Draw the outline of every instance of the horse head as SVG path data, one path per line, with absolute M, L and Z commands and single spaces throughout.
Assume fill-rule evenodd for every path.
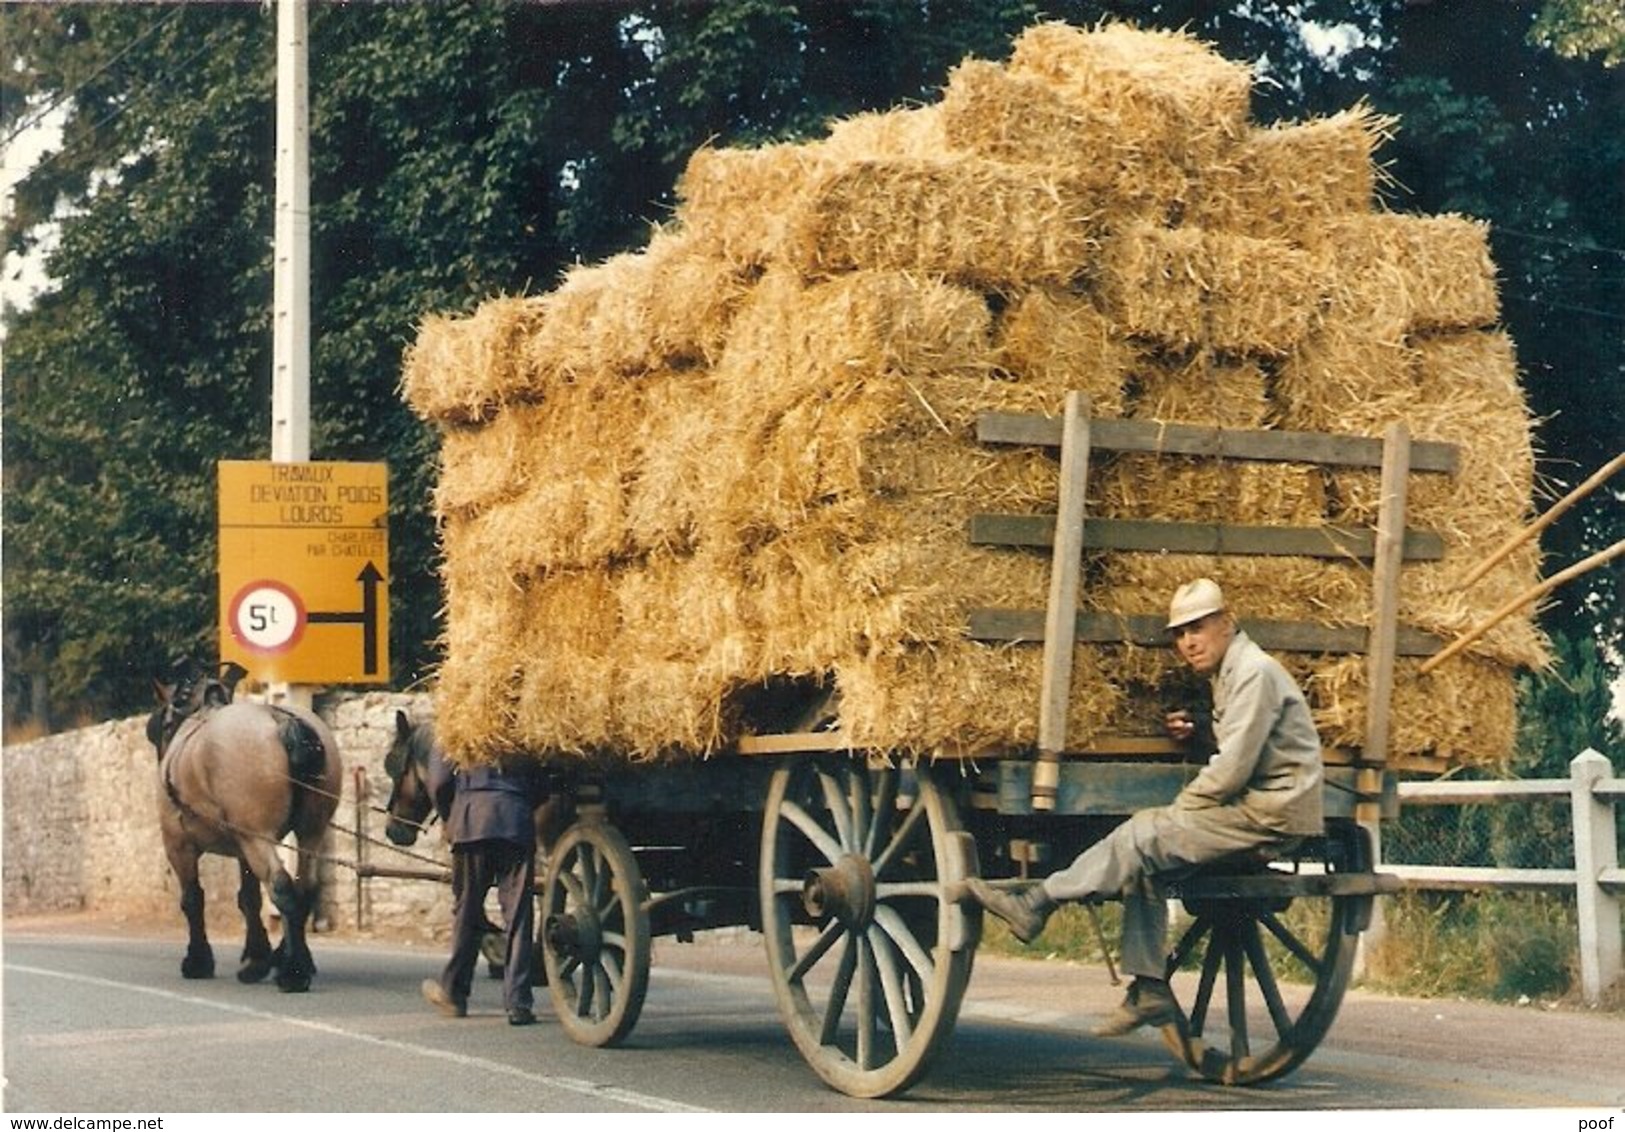
M 434 741 L 431 724 L 412 722 L 405 712 L 397 710 L 395 735 L 384 764 L 385 770 L 393 785 L 387 806 L 389 819 L 385 832 L 391 842 L 403 846 L 413 844 L 433 808 L 428 776 L 428 757 Z

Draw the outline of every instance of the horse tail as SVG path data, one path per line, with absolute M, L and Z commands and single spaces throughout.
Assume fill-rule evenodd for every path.
M 278 737 L 289 758 L 290 774 L 295 781 L 307 786 L 319 783 L 324 776 L 327 764 L 327 751 L 322 739 L 314 727 L 294 713 L 279 709 Z

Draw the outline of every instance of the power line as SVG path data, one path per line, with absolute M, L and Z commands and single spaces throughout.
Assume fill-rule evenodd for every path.
M 1498 234 L 1505 234 L 1525 239 L 1553 244 L 1584 252 L 1597 252 L 1625 257 L 1625 250 L 1592 243 L 1583 243 L 1572 240 L 1493 225 L 1492 232 Z
M 17 137 L 38 124 L 60 105 L 84 91 L 90 84 L 141 43 L 158 31 L 164 24 L 178 16 L 182 8 L 177 5 L 167 14 L 156 21 L 143 32 L 132 40 L 72 89 L 64 91 L 34 115 L 22 122 L 0 142 L 0 146 L 8 145 Z
M 1531 296 L 1508 293 L 1507 298 L 1529 304 L 1589 315 L 1611 321 L 1625 323 L 1625 316 L 1618 313 L 1538 298 Z

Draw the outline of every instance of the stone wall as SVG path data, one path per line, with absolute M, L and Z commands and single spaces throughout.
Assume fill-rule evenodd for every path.
M 6 915 L 85 910 L 121 918 L 171 916 L 180 928 L 179 889 L 165 859 L 157 818 L 159 780 L 143 717 L 90 727 L 4 748 L 0 806 L 3 812 L 3 896 Z M 321 927 L 437 941 L 449 936 L 450 887 L 440 880 L 373 878 L 360 881 L 353 865 L 358 859 L 378 867 L 431 871 L 447 868 L 448 852 L 435 830 L 404 851 L 389 844 L 382 834 L 389 783 L 382 766 L 400 709 L 416 717 L 429 713 L 427 696 L 375 692 L 318 697 L 315 707 L 335 732 L 345 766 L 344 789 L 325 855 Z M 202 865 L 209 920 L 223 942 L 240 937 L 241 922 L 236 910 L 238 873 L 235 861 L 207 856 Z

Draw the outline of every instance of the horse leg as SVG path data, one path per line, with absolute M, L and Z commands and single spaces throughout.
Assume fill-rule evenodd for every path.
M 237 903 L 245 924 L 245 943 L 237 978 L 242 983 L 259 983 L 269 974 L 275 962 L 268 934 L 262 918 L 262 887 L 258 878 L 246 862 L 240 862 L 240 882 Z
M 276 980 L 278 987 L 285 992 L 302 992 L 308 990 L 314 973 L 314 968 L 305 938 L 305 928 L 309 910 L 307 895 L 287 872 L 279 868 L 272 882 L 271 895 L 272 902 L 282 914 L 283 933 L 279 948 L 279 968 Z
M 205 894 L 198 875 L 198 858 L 195 852 L 179 851 L 170 853 L 171 865 L 181 889 L 180 907 L 188 925 L 188 946 L 181 965 L 181 973 L 185 979 L 201 979 L 212 978 L 214 974 L 214 959 L 212 949 L 207 937 L 205 921 Z

